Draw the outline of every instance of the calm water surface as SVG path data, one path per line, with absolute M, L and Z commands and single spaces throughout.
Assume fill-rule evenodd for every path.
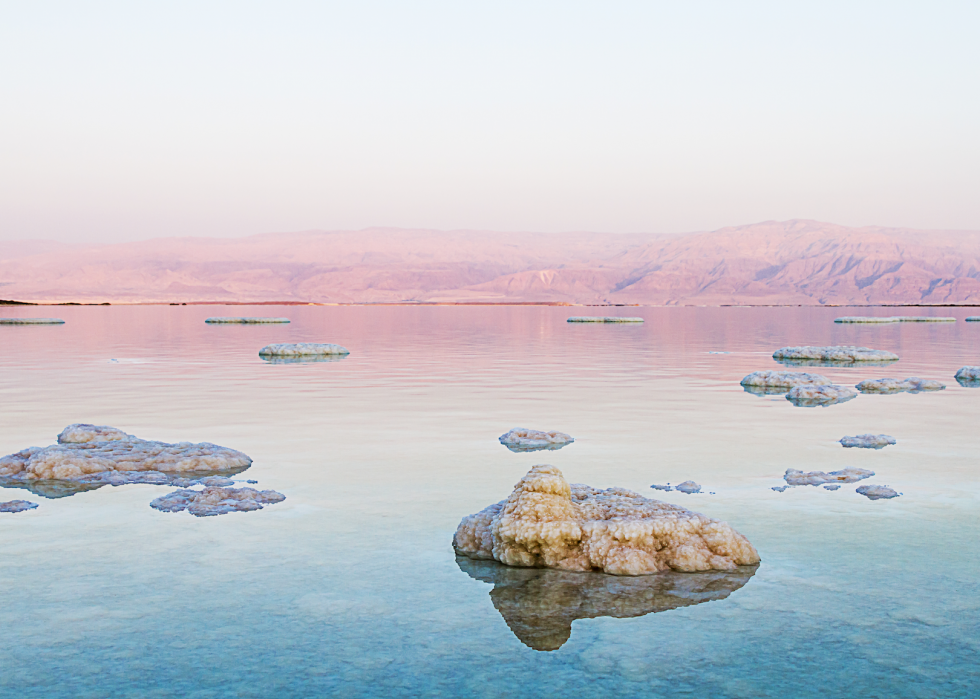
M 973 697 L 980 693 L 980 469 L 977 462 L 980 390 L 958 386 L 952 375 L 963 364 L 980 364 L 980 325 L 961 322 L 970 310 L 936 310 L 961 320 L 951 325 L 835 326 L 836 315 L 868 314 L 866 309 L 613 309 L 647 319 L 641 326 L 569 325 L 565 319 L 584 310 L 543 307 L 184 307 L 1 308 L 2 316 L 59 315 L 65 326 L 0 327 L 0 455 L 49 443 L 70 422 L 109 424 L 146 439 L 212 442 L 242 450 L 255 460 L 245 476 L 288 497 L 265 510 L 204 519 L 157 512 L 147 505 L 167 487 L 134 484 L 48 500 L 22 490 L 0 489 L 0 501 L 25 497 L 41 504 L 34 512 L 0 515 L 0 695 L 22 697 L 478 696 Z M 643 580 L 524 571 L 455 559 L 450 540 L 461 517 L 505 497 L 533 463 L 555 463 L 572 482 L 625 487 L 726 520 L 753 541 L 763 560 L 756 571 Z M 897 352 L 902 360 L 889 367 L 811 369 L 850 385 L 866 378 L 919 376 L 944 380 L 949 388 L 937 394 L 866 396 L 828 408 L 798 408 L 779 396 L 751 396 L 738 383 L 749 371 L 780 368 L 769 355 L 788 344 L 858 344 Z M 772 492 L 787 468 L 834 470 L 848 466 L 868 468 L 903 496 L 873 503 L 846 485 L 836 492 L 811 487 Z M 265 343 L 294 341 L 335 342 L 350 348 L 351 356 L 337 362 L 269 364 L 256 355 Z M 495 438 L 514 426 L 564 430 L 577 442 L 559 451 L 511 454 Z M 206 326 L 204 317 L 230 314 L 289 316 L 288 326 Z M 899 444 L 880 451 L 842 448 L 835 440 L 864 432 L 892 434 Z M 690 479 L 704 485 L 704 494 L 656 493 L 649 485 Z

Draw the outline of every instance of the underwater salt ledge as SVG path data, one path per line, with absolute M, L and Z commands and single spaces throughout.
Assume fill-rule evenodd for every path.
M 210 324 L 286 324 L 291 322 L 288 318 L 276 317 L 212 317 L 205 319 L 205 323 Z
M 54 318 L 0 318 L 0 325 L 55 325 L 64 324 L 65 320 Z
M 12 500 L 14 501 L 0 502 L 0 513 L 17 513 L 37 508 L 39 504 L 28 501 L 22 500 Z
M 258 491 L 252 488 L 206 487 L 200 491 L 184 489 L 173 492 L 155 499 L 149 505 L 163 512 L 180 512 L 185 510 L 196 517 L 215 516 L 235 512 L 260 510 L 265 505 L 285 501 L 285 496 L 273 490 Z
M 732 570 L 739 565 L 751 565 L 759 562 L 759 555 L 746 538 L 724 523 L 675 505 L 645 498 L 630 490 L 619 488 L 599 490 L 580 484 L 569 485 L 558 468 L 548 465 L 536 465 L 521 480 L 508 498 L 462 520 L 452 541 L 456 552 L 476 559 L 493 559 L 510 566 L 554 568 L 571 571 L 601 571 L 615 575 L 645 575 L 670 570 L 689 572 L 712 570 Z
M 924 379 L 916 377 L 912 377 L 902 380 L 887 378 L 861 381 L 856 387 L 861 393 L 889 394 L 903 392 L 917 393 L 922 392 L 943 390 L 947 387 L 939 381 Z
M 514 452 L 526 452 L 544 450 L 557 450 L 575 441 L 569 434 L 554 431 L 541 431 L 525 428 L 514 428 L 499 437 L 499 442 Z
M 645 319 L 638 317 L 603 317 L 581 316 L 567 318 L 567 322 L 572 323 L 643 323 Z
M 891 436 L 882 434 L 878 435 L 870 434 L 865 434 L 854 436 L 846 436 L 839 440 L 843 447 L 848 448 L 864 448 L 881 449 L 889 445 L 895 445 L 898 441 Z
M 297 358 L 348 355 L 350 351 L 339 345 L 327 343 L 278 343 L 265 346 L 259 352 L 259 356 L 265 358 Z
M 798 346 L 780 348 L 773 353 L 773 360 L 782 360 L 826 361 L 844 363 L 866 362 L 895 361 L 899 359 L 898 355 L 886 351 L 854 346 Z
M 857 396 L 857 391 L 849 387 L 831 384 L 832 385 L 802 385 L 793 387 L 786 395 L 786 399 L 798 407 L 824 407 L 848 401 Z

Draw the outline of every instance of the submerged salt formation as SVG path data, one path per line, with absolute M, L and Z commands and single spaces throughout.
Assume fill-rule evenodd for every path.
M 228 475 L 243 471 L 251 465 L 251 459 L 242 452 L 208 443 L 193 444 L 185 442 L 173 444 L 139 439 L 113 427 L 75 424 L 66 428 L 59 436 L 59 444 L 46 447 L 31 447 L 0 459 L 0 485 L 25 488 L 45 497 L 61 497 L 107 485 L 120 485 L 133 483 L 169 484 L 174 478 L 191 476 L 197 478 L 212 475 Z
M 878 435 L 870 434 L 865 434 L 852 437 L 847 435 L 838 441 L 846 448 L 864 448 L 881 449 L 889 445 L 895 445 L 898 441 L 891 436 L 882 434 Z
M 289 318 L 273 317 L 212 317 L 206 319 L 204 323 L 211 324 L 281 324 L 290 323 Z
M 648 499 L 624 488 L 598 490 L 581 484 L 569 485 L 558 468 L 548 465 L 536 465 L 519 482 L 508 498 L 462 520 L 452 541 L 456 552 L 476 559 L 493 559 L 511 566 L 555 568 L 574 571 L 601 571 L 615 575 L 646 575 L 671 569 L 681 571 L 727 570 L 759 562 L 759 556 L 748 540 L 726 524 L 675 505 Z
M 349 351 L 340 345 L 325 343 L 279 343 L 265 346 L 259 352 L 259 357 L 270 358 L 300 358 L 344 355 L 348 355 Z
M 797 386 L 808 385 L 831 385 L 832 381 L 821 375 L 802 372 L 780 371 L 767 370 L 754 372 L 744 377 L 740 383 L 746 391 L 759 395 L 771 395 L 784 393 Z
M 853 483 L 871 477 L 875 475 L 873 471 L 849 467 L 842 470 L 827 473 L 820 471 L 803 472 L 796 469 L 787 469 L 784 479 L 789 486 L 816 485 L 821 485 L 825 483 Z
M 264 505 L 282 502 L 286 498 L 282 494 L 271 490 L 259 491 L 249 488 L 206 487 L 200 491 L 185 489 L 179 490 L 153 500 L 149 506 L 164 512 L 179 512 L 184 510 L 197 517 L 215 516 L 235 512 L 261 510 Z
M 786 399 L 798 407 L 824 407 L 848 401 L 857 396 L 857 391 L 849 387 L 831 384 L 832 385 L 803 385 L 792 388 L 786 395 Z
M 856 492 L 867 497 L 872 500 L 883 499 L 891 499 L 899 496 L 900 494 L 888 486 L 876 485 L 865 485 L 857 488 Z
M 886 394 L 904 392 L 919 393 L 917 392 L 945 390 L 946 386 L 938 381 L 912 377 L 902 380 L 887 378 L 861 381 L 855 388 L 864 393 Z
M 511 451 L 520 452 L 525 452 L 543 450 L 555 450 L 574 442 L 574 438 L 567 434 L 555 431 L 541 431 L 524 428 L 514 428 L 499 437 L 500 443 L 508 447 Z
M 830 491 L 834 491 L 839 490 L 841 486 L 837 484 L 826 484 L 822 486 L 823 488 Z
M 944 323 L 955 322 L 956 319 L 952 317 L 909 316 L 871 317 L 851 316 L 853 317 L 842 317 L 835 319 L 834 323 L 869 323 L 873 324 L 890 323 L 908 323 L 923 322 Z
M 0 513 L 17 513 L 37 508 L 39 504 L 28 501 L 22 500 L 12 500 L 14 501 L 0 502 Z
M 645 319 L 638 317 L 603 317 L 581 316 L 567 318 L 567 322 L 574 323 L 642 323 Z
M 0 318 L 0 325 L 50 325 L 65 324 L 64 320 L 56 318 Z
M 896 354 L 886 351 L 854 346 L 797 346 L 777 349 L 772 355 L 775 360 L 795 360 L 843 363 L 896 361 L 900 358 Z
M 490 561 L 457 556 L 456 563 L 469 577 L 494 585 L 489 594 L 493 605 L 510 629 L 523 644 L 537 651 L 555 651 L 570 639 L 574 620 L 604 617 L 630 618 L 724 599 L 747 583 L 757 571 L 757 566 L 742 566 L 730 571 L 691 573 L 666 572 L 656 575 L 627 577 L 539 568 L 517 568 Z

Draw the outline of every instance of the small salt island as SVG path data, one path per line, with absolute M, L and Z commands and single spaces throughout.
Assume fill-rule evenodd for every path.
M 789 486 L 822 485 L 826 483 L 853 483 L 876 475 L 873 471 L 857 468 L 849 467 L 844 469 L 827 473 L 820 471 L 803 472 L 796 469 L 787 469 L 784 475 L 784 479 Z
M 967 322 L 980 322 L 980 316 L 970 316 L 965 318 L 966 323 Z
M 869 448 L 879 450 L 889 445 L 895 445 L 898 441 L 892 436 L 881 434 L 877 435 L 871 434 L 865 434 L 854 436 L 846 436 L 838 441 L 844 448 Z
M 568 571 L 599 571 L 614 575 L 646 575 L 672 570 L 687 572 L 714 570 L 733 570 L 738 566 L 759 563 L 759 555 L 746 538 L 724 523 L 675 505 L 646 498 L 624 488 L 595 489 L 585 485 L 568 483 L 559 469 L 550 465 L 535 465 L 521 480 L 508 498 L 462 520 L 452 541 L 456 553 L 476 559 L 493 559 L 510 566 L 558 568 Z
M 897 498 L 900 494 L 890 487 L 881 485 L 865 485 L 857 488 L 856 492 L 872 500 Z
M 962 366 L 956 373 L 954 377 L 957 382 L 962 386 L 980 386 L 980 366 Z
M 786 399 L 798 407 L 825 407 L 845 402 L 856 397 L 858 393 L 853 388 L 831 384 L 829 385 L 799 385 L 792 388 L 786 395 Z
M 834 322 L 840 324 L 879 324 L 902 323 L 951 323 L 956 321 L 955 317 L 909 316 L 866 317 L 860 316 L 850 316 L 844 317 L 836 318 Z
M 0 318 L 0 325 L 56 325 L 65 324 L 64 320 L 56 318 Z
M 180 512 L 186 510 L 189 514 L 199 517 L 216 516 L 235 512 L 262 510 L 265 505 L 279 503 L 286 499 L 284 495 L 272 490 L 259 491 L 248 487 L 237 488 L 209 486 L 200 491 L 186 489 L 178 490 L 153 500 L 150 506 L 163 512 Z
M 0 502 L 0 513 L 17 513 L 26 511 L 37 508 L 39 504 L 24 500 L 12 500 L 14 501 Z
M 845 363 L 895 361 L 899 359 L 898 355 L 890 352 L 863 347 L 851 346 L 796 346 L 781 348 L 775 351 L 772 356 L 777 361 L 784 360 L 822 361 L 840 363 Z
M 279 343 L 265 346 L 259 352 L 259 356 L 265 358 L 293 358 L 332 357 L 345 356 L 349 354 L 349 350 L 337 344 L 321 343 Z
M 857 384 L 856 388 L 863 393 L 870 394 L 891 394 L 903 392 L 914 393 L 943 390 L 947 387 L 939 381 L 924 379 L 916 377 L 912 377 L 902 380 L 891 378 L 885 378 L 863 381 Z
M 574 438 L 567 434 L 556 431 L 540 431 L 521 427 L 512 429 L 499 437 L 499 442 L 512 451 L 519 452 L 526 452 L 544 450 L 556 450 L 574 442 Z
M 645 319 L 638 317 L 610 317 L 577 316 L 566 319 L 570 323 L 643 323 Z
M 740 383 L 747 391 L 755 394 L 764 395 L 782 394 L 797 386 L 832 385 L 833 381 L 821 375 L 802 372 L 780 371 L 767 370 L 754 372 L 744 377 Z
M 212 317 L 205 320 L 205 324 L 283 324 L 290 323 L 290 319 L 286 318 L 268 317 Z

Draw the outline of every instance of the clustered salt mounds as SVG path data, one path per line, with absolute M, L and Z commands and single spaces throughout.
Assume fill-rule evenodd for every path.
M 767 370 L 754 372 L 744 377 L 740 383 L 746 391 L 760 395 L 770 395 L 784 393 L 794 387 L 804 385 L 831 385 L 832 381 L 821 375 L 802 372 L 778 371 Z
M 861 393 L 889 394 L 903 392 L 920 393 L 918 392 L 943 390 L 947 387 L 939 381 L 911 377 L 903 380 L 888 378 L 861 381 L 856 387 Z
M 12 500 L 14 501 L 0 502 L 0 513 L 17 513 L 37 508 L 39 504 L 28 501 L 22 500 Z
M 849 387 L 831 384 L 832 385 L 803 385 L 792 388 L 786 395 L 786 399 L 798 407 L 824 407 L 848 401 L 857 396 L 857 391 Z
M 881 485 L 865 485 L 857 488 L 856 492 L 867 497 L 871 500 L 897 498 L 900 494 L 890 487 Z
M 0 318 L 0 325 L 51 325 L 64 324 L 65 320 L 54 318 Z
M 788 360 L 821 361 L 843 363 L 894 361 L 899 359 L 898 355 L 887 351 L 853 346 L 797 346 L 777 349 L 772 355 L 775 360 Z
M 574 323 L 642 323 L 645 319 L 638 317 L 603 317 L 581 316 L 567 318 L 567 322 Z
M 166 512 L 179 512 L 184 510 L 197 517 L 217 516 L 233 512 L 261 510 L 264 505 L 285 501 L 285 496 L 273 490 L 258 491 L 252 488 L 205 487 L 202 491 L 182 489 L 157 498 L 150 503 L 151 507 Z
M 67 491 L 54 497 L 72 494 L 72 487 L 78 486 L 77 490 L 87 490 L 100 484 L 119 485 L 131 483 L 167 484 L 176 477 L 239 473 L 251 465 L 251 458 L 238 451 L 208 443 L 193 444 L 185 442 L 173 444 L 143 440 L 111 427 L 77 424 L 68 426 L 59 436 L 59 444 L 43 448 L 31 447 L 0 459 L 0 484 L 25 487 L 44 496 L 46 484 L 56 481 L 54 492 Z M 62 484 L 72 484 L 66 489 Z
M 555 450 L 574 442 L 574 438 L 567 434 L 555 431 L 541 431 L 525 428 L 514 428 L 499 437 L 499 441 L 513 452 L 525 452 L 543 450 Z
M 875 476 L 874 472 L 869 470 L 849 467 L 843 470 L 827 473 L 820 471 L 803 472 L 796 469 L 787 469 L 784 479 L 789 486 L 820 485 L 827 483 L 851 483 Z
M 748 540 L 726 524 L 675 505 L 644 498 L 636 493 L 622 488 L 599 490 L 581 484 L 569 485 L 558 468 L 548 465 L 535 465 L 522 479 L 508 498 L 462 520 L 453 539 L 455 552 L 477 559 L 493 559 L 510 566 L 555 568 L 572 571 L 601 571 L 615 575 L 646 575 L 671 569 L 679 571 L 731 570 L 738 566 L 759 563 L 759 556 Z
M 867 323 L 871 324 L 919 322 L 947 323 L 957 321 L 952 317 L 911 316 L 871 317 L 857 317 L 842 317 L 835 319 L 834 323 Z
M 870 434 L 865 434 L 854 436 L 846 436 L 839 440 L 843 447 L 848 448 L 866 448 L 881 449 L 889 445 L 895 445 L 898 441 L 891 436 L 882 434 L 878 435 Z
M 289 318 L 275 317 L 212 317 L 206 319 L 204 323 L 211 324 L 281 324 L 290 323 Z
M 954 378 L 962 386 L 980 386 L 980 366 L 964 366 L 957 371 Z
M 664 485 L 655 484 L 650 486 L 652 488 L 657 490 L 666 491 L 676 490 L 688 494 L 700 493 L 701 486 L 693 481 L 689 480 L 673 487 L 668 484 Z
M 270 358 L 298 358 L 349 355 L 349 350 L 339 345 L 327 343 L 278 343 L 265 346 L 259 352 L 259 357 Z
M 756 566 L 743 566 L 731 571 L 715 571 L 699 573 L 680 573 L 668 572 L 657 575 L 626 577 L 564 571 L 545 568 L 517 568 L 490 561 L 456 556 L 457 565 L 470 577 L 493 585 L 490 595 L 492 603 L 516 637 L 527 646 L 538 651 L 555 651 L 570 639 L 574 620 L 603 617 L 630 618 L 724 599 L 747 583 L 757 571 Z

